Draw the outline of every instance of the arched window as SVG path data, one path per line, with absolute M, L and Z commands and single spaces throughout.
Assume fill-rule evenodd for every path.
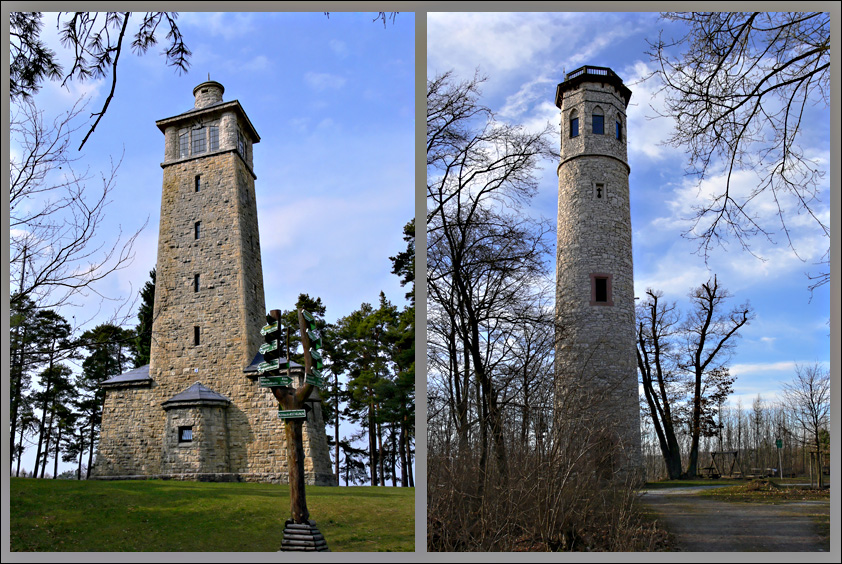
M 593 111 L 592 120 L 592 129 L 594 134 L 598 134 L 600 135 L 604 134 L 604 115 L 602 109 L 598 106 L 596 106 Z
M 578 113 L 575 109 L 570 112 L 570 138 L 577 137 L 579 134 L 579 122 Z

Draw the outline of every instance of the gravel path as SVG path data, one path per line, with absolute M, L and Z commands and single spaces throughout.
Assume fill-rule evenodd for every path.
M 811 515 L 820 513 L 829 514 L 829 503 L 824 501 L 786 502 L 778 504 L 758 503 L 732 503 L 696 495 L 703 487 L 654 490 L 643 494 L 643 500 L 659 514 L 667 529 L 675 535 L 679 550 L 695 552 L 728 551 L 770 551 L 779 552 L 818 551 L 825 552 L 829 550 L 829 543 L 821 538 Z

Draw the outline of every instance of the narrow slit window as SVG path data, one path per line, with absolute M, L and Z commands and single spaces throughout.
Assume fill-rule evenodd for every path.
M 579 125 L 578 114 L 575 110 L 571 113 L 570 122 L 570 136 L 571 138 L 579 136 Z
M 245 138 L 241 132 L 238 132 L 238 150 L 241 155 L 245 160 L 246 157 L 246 145 Z
M 607 278 L 595 278 L 595 295 L 594 297 L 596 302 L 604 303 L 607 302 L 608 297 Z
M 198 240 L 200 238 L 201 232 L 201 221 L 197 221 L 194 225 L 194 239 Z
M 199 291 L 200 283 L 200 274 L 196 273 L 198 274 L 194 274 L 194 292 L 198 292 Z
M 194 326 L 193 331 L 193 336 L 194 346 L 196 346 L 200 345 L 200 327 L 196 326 Z
M 591 298 L 590 305 L 602 305 L 613 306 L 612 289 L 612 274 L 595 273 L 590 275 L 591 281 Z
M 622 126 L 619 120 L 615 122 L 616 128 L 616 139 L 618 140 L 622 140 Z
M 196 174 L 195 178 L 194 187 L 194 191 L 198 193 L 201 189 L 201 176 Z

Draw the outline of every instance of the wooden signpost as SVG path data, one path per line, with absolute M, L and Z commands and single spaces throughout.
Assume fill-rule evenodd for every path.
M 309 512 L 306 504 L 302 424 L 310 407 L 304 403 L 321 380 L 319 371 L 322 367 L 321 355 L 318 351 L 321 347 L 321 341 L 312 315 L 299 309 L 298 316 L 305 361 L 305 380 L 300 388 L 293 387 L 290 373 L 289 350 L 286 351 L 286 362 L 282 365 L 277 359 L 258 365 L 258 373 L 267 375 L 260 378 L 260 386 L 270 388 L 280 405 L 278 417 L 284 420 L 289 475 L 291 519 L 286 520 L 281 551 L 329 551 L 326 541 L 317 528 L 315 522 L 309 519 Z M 259 351 L 278 359 L 281 347 L 280 330 L 281 310 L 271 310 L 267 318 L 270 324 L 261 331 L 267 341 Z M 279 373 L 282 368 L 286 369 L 287 375 L 282 377 Z M 259 368 L 267 363 L 265 371 Z M 314 367 L 313 356 L 317 359 Z

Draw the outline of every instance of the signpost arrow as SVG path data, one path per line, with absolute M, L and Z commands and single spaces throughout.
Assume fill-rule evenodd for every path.
M 306 412 L 304 409 L 288 410 L 278 410 L 278 417 L 282 419 L 299 419 L 306 418 Z
M 261 387 L 292 386 L 292 378 L 287 376 L 272 376 L 270 377 L 261 377 L 259 380 L 259 386 Z

